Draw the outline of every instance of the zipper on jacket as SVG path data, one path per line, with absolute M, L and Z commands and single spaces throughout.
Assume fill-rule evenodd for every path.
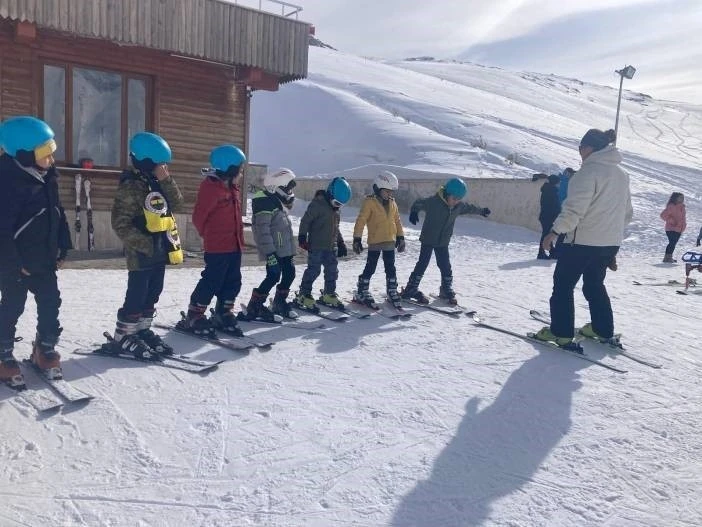
M 40 211 L 33 216 L 15 232 L 13 239 L 17 239 L 24 230 L 29 227 L 30 224 L 38 217 L 46 212 L 46 208 L 42 208 Z

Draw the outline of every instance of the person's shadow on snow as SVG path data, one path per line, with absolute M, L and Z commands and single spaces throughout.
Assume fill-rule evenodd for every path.
M 403 498 L 393 516 L 392 525 L 396 527 L 464 527 L 481 525 L 491 517 L 490 503 L 515 493 L 524 485 L 534 480 L 549 484 L 548 472 L 539 477 L 537 473 L 544 460 L 567 433 L 571 425 L 571 410 L 572 394 L 581 387 L 577 371 L 590 365 L 576 358 L 560 357 L 546 349 L 513 372 L 492 404 L 481 407 L 479 398 L 472 398 L 466 404 L 466 413 L 455 435 L 436 460 L 429 478 L 421 482 Z

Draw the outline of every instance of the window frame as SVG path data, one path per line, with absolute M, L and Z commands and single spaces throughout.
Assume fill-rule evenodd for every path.
M 134 72 L 98 67 L 92 64 L 84 64 L 76 62 L 68 62 L 50 59 L 42 59 L 39 64 L 39 98 L 38 103 L 39 115 L 43 119 L 45 115 L 45 65 L 64 69 L 65 75 L 65 89 L 64 98 L 65 102 L 64 131 L 65 143 L 64 148 L 66 159 L 56 159 L 57 163 L 68 166 L 77 166 L 79 159 L 73 159 L 73 68 L 85 69 L 120 75 L 121 79 L 120 137 L 120 150 L 119 155 L 120 165 L 115 166 L 107 165 L 95 165 L 95 168 L 111 170 L 117 170 L 122 168 L 124 163 L 128 161 L 128 144 L 129 138 L 127 137 L 129 104 L 128 97 L 128 85 L 130 80 L 136 80 L 144 82 L 145 90 L 145 99 L 144 103 L 145 111 L 145 130 L 153 130 L 155 105 L 154 100 L 154 79 L 150 76 Z

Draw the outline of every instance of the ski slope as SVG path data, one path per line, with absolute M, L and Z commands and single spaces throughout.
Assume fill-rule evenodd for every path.
M 333 324 L 315 332 L 268 326 L 249 330 L 261 338 L 279 340 L 270 351 L 239 354 L 175 334 L 166 337 L 180 351 L 207 360 L 227 360 L 213 373 L 198 375 L 113 359 L 72 354 L 102 342 L 101 331 L 111 330 L 126 287 L 126 271 L 61 270 L 63 336 L 60 347 L 67 381 L 96 397 L 86 405 L 67 405 L 57 413 L 39 414 L 4 389 L 0 389 L 0 526 L 32 526 L 344 526 L 443 527 L 488 526 L 624 527 L 693 526 L 702 524 L 700 437 L 702 389 L 697 375 L 702 365 L 698 346 L 700 295 L 677 296 L 674 287 L 633 286 L 631 281 L 684 279 L 683 266 L 660 263 L 666 241 L 658 215 L 672 189 L 687 194 L 689 231 L 684 234 L 675 256 L 693 247 L 699 225 L 700 109 L 626 94 L 620 142 L 632 180 L 636 216 L 620 253 L 618 271 L 607 276 L 617 327 L 629 351 L 663 364 L 657 371 L 585 342 L 587 354 L 629 371 L 621 375 L 554 350 L 475 326 L 469 317 L 454 318 L 413 308 L 410 322 L 394 322 L 379 316 Z M 361 166 L 366 153 L 389 165 L 434 168 L 444 173 L 522 178 L 551 163 L 577 165 L 575 145 L 589 126 L 610 127 L 612 90 L 549 76 L 523 77 L 503 71 L 458 64 L 385 64 L 311 49 L 310 80 L 286 87 L 267 102 L 281 102 L 292 114 L 308 103 L 326 109 L 319 118 L 269 131 L 267 152 L 273 165 L 282 164 L 309 175 Z M 538 233 L 473 217 L 459 219 L 450 252 L 461 305 L 478 311 L 487 322 L 525 333 L 542 327 L 529 317 L 529 308 L 547 312 L 554 262 L 536 260 Z M 198 269 L 169 269 L 159 307 L 159 320 L 175 323 L 199 277 Z M 341 261 L 338 291 L 347 300 L 365 261 L 365 254 Z M 18 327 L 17 358 L 29 357 L 36 312 L 31 299 Z M 407 228 L 408 252 L 397 256 L 398 277 L 404 285 L 419 254 L 418 228 Z M 262 267 L 244 268 L 243 302 L 264 276 Z M 426 293 L 438 292 L 439 276 L 433 262 L 421 286 Z M 525 166 L 507 166 L 500 157 L 517 150 L 531 156 Z M 349 246 L 356 209 L 343 209 L 343 231 Z M 576 290 L 576 323 L 590 321 L 584 299 Z M 381 298 L 385 283 L 380 265 L 370 289 Z M 487 149 L 466 146 L 475 136 L 485 138 Z M 299 201 L 292 212 L 296 223 L 307 205 Z M 318 133 L 302 141 L 301 127 Z M 298 259 L 298 281 L 305 266 L 303 254 Z

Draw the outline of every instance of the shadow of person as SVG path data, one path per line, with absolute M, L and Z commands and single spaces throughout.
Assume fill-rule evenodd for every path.
M 479 526 L 491 517 L 491 503 L 503 497 L 514 493 L 534 478 L 544 460 L 569 430 L 572 394 L 580 388 L 577 371 L 590 365 L 578 359 L 555 356 L 552 352 L 544 350 L 512 373 L 493 403 L 479 410 L 479 399 L 473 398 L 466 403 L 466 413 L 453 438 L 437 458 L 429 478 L 420 482 L 405 496 L 395 512 L 391 525 L 398 527 L 424 527 L 429 526 L 458 527 Z
M 534 267 L 549 267 L 557 260 L 553 259 L 529 259 L 531 260 L 508 262 L 497 267 L 501 270 L 515 270 Z
M 338 323 L 332 329 L 302 336 L 303 340 L 317 340 L 317 352 L 330 354 L 348 351 L 362 346 L 362 342 L 365 337 L 374 336 L 388 332 L 407 330 L 407 325 L 412 323 L 405 321 L 393 321 L 379 314 L 374 314 L 365 319 L 351 318 L 344 322 Z

